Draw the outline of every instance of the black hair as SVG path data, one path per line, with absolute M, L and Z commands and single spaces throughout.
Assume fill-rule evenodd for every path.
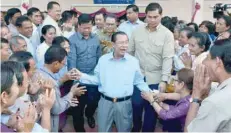
M 72 16 L 77 17 L 78 15 L 78 13 L 76 11 L 72 10 L 70 10 L 70 14 L 71 12 Z
M 133 5 L 129 5 L 126 7 L 126 11 L 131 8 L 132 8 L 133 12 L 134 12 L 138 13 L 139 11 L 139 9 L 137 5 L 131 4 Z
M 164 26 L 169 29 L 173 34 L 174 32 L 175 25 L 170 21 L 169 22 L 163 23 L 163 27 Z
M 0 90 L 1 88 L 1 93 L 5 91 L 6 93 L 10 94 L 11 92 L 11 88 L 14 82 L 14 77 L 13 79 L 14 75 L 14 71 L 7 65 L 1 64 L 1 86 Z
M 116 23 L 117 21 L 117 16 L 114 14 L 107 14 L 105 17 L 105 21 L 107 18 L 111 18 L 115 19 Z
M 203 24 L 208 30 L 208 34 L 214 34 L 215 32 L 215 24 L 210 21 L 203 21 L 199 26 L 200 28 Z
M 43 26 L 41 31 L 42 35 L 46 35 L 48 31 L 48 30 L 52 28 L 56 31 L 56 28 L 54 26 L 50 25 L 47 25 Z M 41 35 L 40 41 L 42 44 L 45 40 L 46 39 L 42 36 Z
M 191 38 L 192 34 L 194 31 L 193 29 L 189 27 L 186 27 L 182 29 L 181 28 L 180 32 L 185 31 L 187 35 L 187 38 Z
M 25 70 L 24 66 L 20 63 L 15 61 L 8 61 L 4 62 L 0 65 L 4 65 L 11 68 L 14 72 L 16 76 L 16 78 L 18 82 L 18 86 L 22 86 L 24 77 L 23 78 L 23 73 Z
M 31 53 L 30 52 L 22 51 L 18 51 L 14 53 L 10 56 L 9 60 L 12 61 L 14 61 L 19 62 L 23 64 L 25 69 L 26 69 L 27 73 L 30 69 L 30 65 L 29 60 L 32 59 L 33 59 L 33 57 Z
M 161 22 L 161 24 L 164 24 L 172 21 L 171 17 L 167 16 L 163 16 L 165 17 L 162 17 Z
M 45 59 L 45 64 L 51 64 L 56 61 L 61 62 L 62 62 L 67 55 L 67 53 L 65 49 L 60 46 L 51 46 L 46 52 L 44 57 Z
M 22 23 L 26 21 L 30 21 L 31 23 L 31 20 L 26 16 L 19 16 L 21 17 L 17 18 L 15 25 L 15 26 L 20 27 L 22 27 Z
M 61 46 L 62 43 L 66 41 L 69 43 L 70 43 L 68 39 L 66 37 L 62 36 L 58 36 L 54 38 L 52 42 L 52 45 L 55 46 Z
M 222 39 L 224 40 L 219 40 L 215 41 L 213 46 L 211 47 L 210 52 L 211 58 L 214 59 L 217 57 L 221 59 L 224 65 L 224 67 L 226 71 L 226 72 L 231 74 L 231 51 L 230 53 L 231 49 L 231 39 Z
M 227 27 L 231 28 L 231 17 L 226 15 L 222 15 L 224 16 L 221 16 L 217 19 L 223 19 L 225 21 L 226 25 L 226 27 Z
M 2 45 L 3 43 L 8 44 L 8 40 L 4 38 L 1 37 L 1 47 L 2 49 Z
M 189 26 L 193 25 L 195 33 L 196 31 L 197 33 L 199 28 L 198 25 L 195 23 L 191 23 L 193 22 L 187 24 L 187 26 Z
M 64 11 L 61 15 L 61 19 L 60 20 L 61 25 L 66 22 L 70 19 L 72 19 L 73 15 L 69 10 Z
M 159 14 L 162 14 L 163 9 L 162 8 L 159 3 L 151 3 L 146 7 L 145 12 L 147 15 L 148 11 L 154 11 L 158 10 Z
M 21 11 L 17 8 L 9 8 L 11 9 L 7 10 L 6 14 L 4 19 L 5 19 L 6 24 L 9 25 L 10 22 L 8 21 L 17 13 L 21 13 Z
M 192 36 L 191 37 L 195 38 L 197 41 L 200 48 L 203 48 L 204 46 L 204 51 L 203 52 L 207 51 L 207 49 L 208 51 L 211 43 L 209 37 L 210 36 L 206 33 L 200 32 L 196 32 L 192 33 Z
M 60 4 L 58 2 L 52 1 L 48 3 L 47 6 L 47 10 L 49 10 L 53 8 L 53 5 L 59 5 L 60 7 Z
M 124 32 L 120 31 L 113 33 L 111 39 L 111 41 L 115 43 L 117 39 L 117 36 L 120 35 L 126 35 L 126 36 L 128 35 Z
M 92 19 L 90 15 L 88 14 L 82 13 L 84 14 L 81 14 L 78 18 L 78 23 L 79 25 L 84 24 L 86 24 L 90 22 L 92 23 L 91 19 L 92 21 Z
M 28 9 L 27 14 L 27 16 L 32 16 L 34 14 L 32 13 L 40 12 L 40 10 L 39 9 L 35 7 L 30 7 L 32 8 Z
M 106 14 L 104 12 L 100 11 L 99 11 L 97 12 L 96 12 L 93 19 L 92 20 L 93 25 L 95 25 L 95 18 L 97 15 L 101 15 L 101 13 L 105 22 L 105 20 Z

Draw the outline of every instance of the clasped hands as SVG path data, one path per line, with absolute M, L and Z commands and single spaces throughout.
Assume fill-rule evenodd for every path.
M 141 94 L 142 98 L 148 101 L 149 103 L 156 102 L 158 103 L 163 101 L 166 100 L 166 94 L 165 93 L 161 93 L 147 92 L 142 92 Z

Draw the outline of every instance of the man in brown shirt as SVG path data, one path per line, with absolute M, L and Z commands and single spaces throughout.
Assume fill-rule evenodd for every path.
M 146 8 L 145 12 L 146 16 L 147 24 L 136 29 L 132 34 L 129 47 L 129 53 L 135 56 L 140 62 L 141 69 L 150 88 L 153 89 L 158 89 L 161 91 L 165 91 L 166 85 L 172 68 L 172 64 L 174 53 L 174 38 L 172 33 L 160 23 L 162 15 L 162 7 L 157 3 L 150 3 Z M 141 128 L 141 121 L 142 117 L 143 107 L 145 108 L 145 112 L 143 125 L 142 132 L 153 132 L 155 129 L 156 120 L 157 116 L 155 112 L 148 102 L 143 100 L 140 95 L 139 89 L 135 88 L 133 96 L 133 120 L 134 126 L 132 131 L 139 132 Z

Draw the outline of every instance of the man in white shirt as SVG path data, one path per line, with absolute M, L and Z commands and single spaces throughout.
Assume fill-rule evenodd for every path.
M 27 51 L 31 53 L 33 56 L 34 58 L 35 56 L 35 48 L 30 39 L 31 35 L 32 37 L 33 30 L 33 26 L 31 21 L 28 17 L 24 16 L 19 17 L 16 21 L 16 26 L 19 32 L 19 36 L 23 37 L 26 42 L 27 46 Z
M 126 8 L 126 15 L 128 20 L 124 22 L 121 24 L 120 25 L 118 28 L 119 31 L 123 31 L 124 32 L 128 35 L 129 39 L 130 39 L 132 32 L 139 26 L 144 24 L 144 22 L 140 21 L 138 16 L 139 12 L 139 10 L 138 6 L 134 5 L 128 5 Z
M 51 25 L 55 27 L 56 29 L 56 36 L 61 36 L 62 34 L 62 32 L 59 26 L 58 25 L 57 21 L 60 19 L 61 15 L 61 9 L 59 3 L 52 1 L 47 4 L 47 8 L 48 14 L 44 21 L 42 25 L 42 27 L 46 25 Z
M 40 33 L 39 35 L 40 31 L 39 26 L 42 22 L 42 18 L 40 10 L 37 8 L 34 7 L 30 8 L 27 12 L 27 16 L 31 19 L 33 27 L 33 31 L 32 35 L 30 39 L 35 48 L 36 50 L 37 48 L 37 47 L 40 43 L 41 45 L 40 38 Z
M 95 15 L 94 20 L 94 24 L 95 24 L 92 28 L 92 33 L 96 34 L 98 31 L 103 31 L 105 24 L 105 14 L 102 12 L 97 12 Z

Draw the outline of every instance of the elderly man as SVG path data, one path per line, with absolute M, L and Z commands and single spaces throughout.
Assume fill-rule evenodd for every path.
M 131 97 L 133 93 L 133 85 L 137 86 L 141 91 L 150 91 L 148 85 L 144 82 L 144 78 L 142 74 L 140 69 L 138 60 L 126 53 L 128 46 L 128 36 L 123 32 L 117 32 L 112 35 L 112 39 L 114 51 L 110 53 L 106 54 L 100 58 L 93 75 L 88 75 L 84 73 L 79 72 L 80 82 L 82 83 L 98 85 L 99 86 L 99 90 L 101 94 L 101 98 L 99 102 L 98 113 L 98 132 L 109 132 L 111 128 L 112 122 L 115 121 L 119 133 L 120 132 L 130 132 L 132 127 L 132 108 Z
M 231 84 L 231 52 L 230 54 L 231 48 L 231 39 L 220 40 L 215 42 L 211 48 L 207 57 L 203 62 L 203 63 L 196 68 L 193 86 L 193 89 L 190 108 L 187 115 L 185 127 L 185 131 L 192 132 L 227 132 L 231 131 L 231 107 L 227 102 L 231 101 L 231 90 L 230 92 Z M 206 98 L 205 97 L 210 91 L 211 82 L 218 82 L 219 84 L 213 93 Z
M 13 36 L 10 40 L 9 42 L 10 46 L 11 49 L 13 53 L 19 51 L 27 51 L 27 44 L 24 38 L 20 36 Z

